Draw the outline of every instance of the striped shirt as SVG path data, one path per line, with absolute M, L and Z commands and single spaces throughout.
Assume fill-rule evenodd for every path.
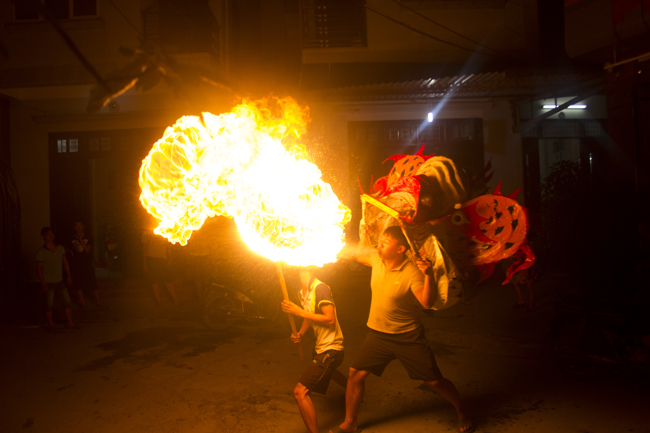
M 334 311 L 335 323 L 329 326 L 315 322 L 310 320 L 311 327 L 313 328 L 316 339 L 316 345 L 315 350 L 317 354 L 322 353 L 328 350 L 334 350 L 343 351 L 343 335 L 338 320 L 330 287 L 313 277 L 306 294 L 301 290 L 298 291 L 298 297 L 304 310 L 314 314 L 323 314 L 321 307 L 326 305 L 330 305 L 334 306 Z

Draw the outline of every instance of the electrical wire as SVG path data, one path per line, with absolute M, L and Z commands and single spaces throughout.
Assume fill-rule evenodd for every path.
M 477 9 L 481 9 L 485 15 L 486 15 L 490 18 L 494 19 L 494 16 L 484 11 L 487 9 L 482 7 L 478 6 L 475 1 L 471 1 L 471 4 L 475 6 Z M 508 30 L 509 30 L 516 35 L 525 40 L 526 38 L 521 34 L 515 30 L 505 25 L 503 27 Z
M 372 12 L 406 28 L 417 33 L 435 40 L 462 50 L 474 53 L 476 52 L 476 50 L 464 47 L 445 40 L 439 38 L 414 28 L 402 22 L 380 12 L 374 9 L 366 4 L 363 4 L 365 8 Z M 496 55 L 480 52 L 477 53 L 487 56 L 493 57 L 497 57 Z
M 138 35 L 142 37 L 143 36 L 141 32 L 138 29 L 125 15 L 113 2 L 113 0 L 109 0 L 109 1 L 111 4 L 120 15 L 131 25 L 138 34 Z
M 507 57 L 506 55 L 498 50 L 494 49 L 483 44 L 470 38 L 455 31 L 441 24 L 412 8 L 402 3 L 398 0 L 392 0 L 393 2 L 417 15 L 438 26 L 479 46 L 485 48 L 494 52 L 502 56 Z
M 478 51 L 475 49 L 467 48 L 449 41 L 442 39 L 419 30 L 408 25 L 400 21 L 382 13 L 376 10 L 369 6 L 364 2 L 363 4 L 366 9 L 370 11 L 410 30 L 417 33 L 440 42 L 468 52 L 479 54 L 485 56 L 499 58 L 509 58 L 503 55 L 499 55 Z

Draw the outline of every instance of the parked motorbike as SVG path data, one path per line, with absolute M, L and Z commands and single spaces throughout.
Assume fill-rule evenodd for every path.
M 262 324 L 275 322 L 280 315 L 282 295 L 278 287 L 260 287 L 246 291 L 231 286 L 227 286 L 212 282 L 204 291 L 202 310 L 203 322 L 210 328 L 216 330 L 222 330 L 243 321 Z
M 643 318 L 638 310 L 638 305 L 591 299 L 583 297 L 569 297 L 556 304 L 556 313 L 553 324 L 552 337 L 552 349 L 555 362 L 561 371 L 572 377 L 583 378 L 592 377 L 612 369 L 622 369 L 650 373 L 650 338 L 649 331 L 642 322 Z

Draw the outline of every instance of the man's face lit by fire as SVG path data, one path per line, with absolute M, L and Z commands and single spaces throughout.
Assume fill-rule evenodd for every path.
M 405 246 L 399 244 L 397 240 L 391 236 L 385 234 L 380 237 L 377 247 L 377 251 L 379 256 L 382 260 L 391 260 L 403 255 L 406 250 Z

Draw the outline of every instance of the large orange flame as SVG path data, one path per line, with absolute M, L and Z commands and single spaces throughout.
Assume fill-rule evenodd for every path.
M 174 243 L 186 244 L 193 231 L 200 229 L 206 218 L 220 215 L 234 218 L 242 239 L 253 251 L 274 261 L 281 261 L 294 266 L 322 265 L 336 260 L 336 255 L 344 245 L 343 228 L 350 219 L 350 210 L 339 201 L 329 185 L 321 179 L 321 173 L 317 166 L 308 161 L 306 149 L 300 141 L 309 120 L 307 107 L 301 107 L 292 98 L 245 101 L 228 113 L 217 116 L 203 112 L 203 123 L 198 117 L 186 116 L 179 119 L 174 126 L 168 128 L 143 161 L 140 171 L 141 203 L 160 222 L 153 231 Z

